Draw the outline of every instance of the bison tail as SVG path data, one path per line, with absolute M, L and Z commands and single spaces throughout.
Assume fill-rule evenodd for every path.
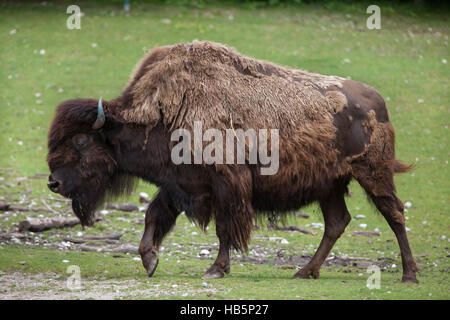
M 397 173 L 405 173 L 410 171 L 414 169 L 414 165 L 412 164 L 406 164 L 396 159 L 394 161 L 394 172 Z

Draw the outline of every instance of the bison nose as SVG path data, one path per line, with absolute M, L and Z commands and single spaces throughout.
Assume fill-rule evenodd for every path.
M 60 182 L 58 181 L 49 181 L 48 184 L 47 183 L 49 189 L 53 192 L 57 192 L 58 188 L 58 187 L 60 184 Z

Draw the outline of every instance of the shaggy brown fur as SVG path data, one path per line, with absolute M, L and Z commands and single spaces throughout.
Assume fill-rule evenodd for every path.
M 52 172 L 49 184 L 52 190 L 72 198 L 74 210 L 84 224 L 91 224 L 95 208 L 108 191 L 129 191 L 135 176 L 157 185 L 161 189 L 147 210 L 145 230 L 140 247 L 143 264 L 151 277 L 158 263 L 157 253 L 162 240 L 172 227 L 181 211 L 203 228 L 214 218 L 220 245 L 217 260 L 206 273 L 206 277 L 220 277 L 229 272 L 229 249 L 247 250 L 254 219 L 260 213 L 286 213 L 315 201 L 320 204 L 325 220 L 324 237 L 313 259 L 295 277 L 318 277 L 321 265 L 350 220 L 344 199 L 349 181 L 354 178 L 360 183 L 396 234 L 401 248 L 404 271 L 403 280 L 415 282 L 416 267 L 405 232 L 402 202 L 395 196 L 394 173 L 409 171 L 409 167 L 394 158 L 394 133 L 384 101 L 375 89 L 358 82 L 291 69 L 246 57 L 225 46 L 208 42 L 193 42 L 154 49 L 139 63 L 122 95 L 116 99 L 104 102 L 106 124 L 99 130 L 91 129 L 97 115 L 96 100 L 71 100 L 59 105 L 49 133 L 49 165 Z M 273 175 L 260 175 L 260 164 L 230 165 L 174 165 L 170 159 L 171 143 L 170 136 L 174 129 L 184 128 L 192 132 L 195 121 L 202 121 L 203 129 L 279 129 L 279 171 Z

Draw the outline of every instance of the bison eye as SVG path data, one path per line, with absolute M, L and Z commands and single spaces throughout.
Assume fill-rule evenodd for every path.
M 74 146 L 78 149 L 83 149 L 88 144 L 89 140 L 90 140 L 88 136 L 84 134 L 76 134 L 72 139 Z

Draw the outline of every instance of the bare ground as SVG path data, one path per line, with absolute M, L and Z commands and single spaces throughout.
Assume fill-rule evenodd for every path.
M 153 299 L 159 299 L 172 296 L 184 296 L 193 298 L 197 295 L 213 294 L 217 292 L 217 289 L 211 287 L 193 288 L 189 284 L 175 286 L 145 283 L 134 280 L 92 280 L 94 279 L 81 280 L 81 289 L 69 289 L 67 280 L 54 273 L 25 274 L 18 272 L 14 272 L 8 273 L 0 272 L 0 300 L 68 300 L 85 299 L 110 300 L 128 298 Z

